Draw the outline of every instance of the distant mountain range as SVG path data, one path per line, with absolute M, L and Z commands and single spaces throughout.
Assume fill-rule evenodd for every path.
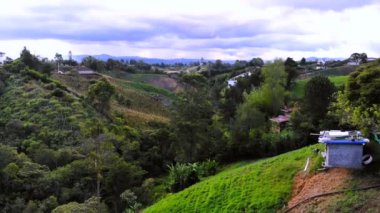
M 115 56 L 104 54 L 100 54 L 102 55 L 91 55 L 93 57 L 99 60 L 107 61 L 108 59 L 121 60 L 141 60 L 149 64 L 158 64 L 162 63 L 167 64 L 172 64 L 179 63 L 188 64 L 201 61 L 201 59 L 194 59 L 180 58 L 170 59 L 152 58 L 148 58 L 136 56 Z M 90 56 L 90 55 L 73 55 L 73 59 L 79 62 L 84 58 Z M 233 63 L 236 61 L 230 60 L 223 60 L 224 63 Z M 217 60 L 209 59 L 205 59 L 202 61 L 206 62 L 209 61 L 214 62 Z
M 135 56 L 114 56 L 106 54 L 101 54 L 99 55 L 91 55 L 93 57 L 99 60 L 107 61 L 108 59 L 121 60 L 141 60 L 149 64 L 159 64 L 161 63 L 168 64 L 172 65 L 177 63 L 188 64 L 189 64 L 202 61 L 200 59 L 178 58 L 169 59 L 155 58 L 150 58 Z M 318 57 L 307 57 L 306 60 L 309 61 L 315 61 L 322 60 L 326 61 L 339 60 L 344 60 L 347 58 L 338 58 Z M 90 55 L 73 55 L 73 59 L 79 62 L 81 62 L 83 58 L 90 56 Z M 225 63 L 229 63 L 231 64 L 235 63 L 235 60 L 221 60 Z M 209 61 L 214 62 L 217 60 L 213 59 L 203 59 L 204 63 Z
M 347 59 L 345 58 L 336 58 L 320 57 L 309 57 L 305 58 L 306 60 L 307 61 L 316 61 L 320 60 L 327 61 L 337 61 L 337 60 L 341 61 Z

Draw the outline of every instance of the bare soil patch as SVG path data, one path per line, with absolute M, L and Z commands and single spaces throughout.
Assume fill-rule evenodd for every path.
M 178 80 L 168 77 L 158 77 L 160 78 L 156 78 L 149 81 L 149 83 L 158 87 L 163 88 L 175 93 L 183 91 L 183 87 L 176 81 Z
M 310 177 L 305 176 L 303 173 L 298 173 L 294 180 L 294 185 L 292 197 L 288 203 L 288 207 L 292 207 L 303 200 L 319 194 L 337 191 L 345 189 L 348 182 L 352 177 L 352 173 L 349 169 L 339 168 L 333 168 L 322 172 L 320 172 Z M 292 210 L 292 212 L 310 212 L 310 206 L 306 204 L 298 207 Z M 312 202 L 314 205 L 326 200 L 325 198 L 318 198 Z

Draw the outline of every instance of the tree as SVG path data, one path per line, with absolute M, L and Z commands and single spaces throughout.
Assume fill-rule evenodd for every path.
M 367 54 L 365 53 L 361 53 L 360 55 L 361 63 L 366 63 L 367 61 Z
M 62 62 L 63 62 L 63 58 L 61 54 L 57 53 L 56 53 L 54 58 L 57 64 L 57 69 L 59 72 L 59 67 Z
M 311 118 L 314 124 L 315 124 L 320 120 L 324 118 L 326 114 L 331 101 L 333 100 L 333 94 L 337 91 L 334 85 L 327 77 L 323 76 L 317 76 L 308 81 L 305 87 L 305 93 L 303 103 L 303 111 L 308 114 Z
M 211 119 L 213 112 L 212 106 L 209 100 L 207 90 L 205 89 L 200 89 L 196 90 L 189 90 L 181 95 L 179 99 L 174 104 L 174 111 L 172 120 L 173 132 L 177 139 L 176 142 L 177 160 L 181 162 L 192 162 L 204 159 L 210 155 L 209 149 L 211 150 L 209 136 L 209 126 L 211 123 Z
M 250 105 L 254 106 L 267 115 L 274 115 L 278 113 L 284 101 L 285 89 L 284 87 L 286 78 L 286 74 L 284 70 L 284 65 L 281 60 L 277 60 L 273 63 L 268 63 L 264 66 L 262 70 L 262 74 L 264 78 L 264 81 L 262 85 L 259 89 L 253 91 L 246 97 L 245 101 Z
M 350 60 L 355 62 L 358 65 L 364 63 L 368 62 L 367 61 L 367 54 L 365 53 L 355 53 L 351 54 L 351 55 L 349 59 L 350 59 Z
M 258 143 L 252 141 L 258 139 L 263 131 L 268 127 L 268 116 L 277 115 L 284 103 L 285 90 L 284 86 L 286 79 L 284 64 L 281 60 L 275 60 L 274 62 L 267 63 L 262 69 L 262 73 L 264 78 L 264 82 L 260 88 L 252 91 L 247 95 L 245 95 L 245 101 L 238 107 L 237 112 L 236 120 L 232 129 L 233 137 L 234 138 L 232 144 L 238 148 L 234 148 L 240 153 L 251 156 L 252 152 L 257 152 L 257 150 L 252 150 Z
M 141 204 L 140 205 L 137 201 L 137 197 L 131 190 L 127 189 L 121 195 L 120 193 L 120 198 L 126 203 L 128 211 L 129 210 L 131 210 L 131 212 L 133 212 L 137 211 Z
M 338 92 L 337 101 L 333 103 L 329 114 L 339 120 L 340 125 L 344 125 L 353 126 L 361 129 L 364 133 L 368 133 L 374 130 L 377 131 L 380 129 L 380 99 L 378 98 L 380 95 L 380 60 L 375 62 L 360 66 L 355 72 L 351 73 L 346 83 L 344 92 Z
M 40 61 L 39 63 L 39 61 L 38 58 L 31 54 L 29 50 L 25 49 L 27 48 L 25 46 L 20 55 L 20 60 L 27 66 L 32 69 L 38 70 Z
M 288 57 L 285 62 L 285 72 L 287 73 L 286 86 L 287 89 L 290 89 L 292 81 L 298 76 L 297 68 L 298 64 L 293 59 Z
M 82 65 L 99 72 L 103 71 L 106 67 L 106 63 L 104 61 L 98 60 L 95 58 L 91 56 L 90 56 L 83 58 L 81 63 Z
M 106 113 L 109 108 L 109 105 L 110 99 L 115 92 L 115 88 L 105 79 L 103 78 L 96 83 L 90 86 L 88 90 L 88 94 L 87 96 L 90 101 L 94 106 L 96 108 L 102 113 Z
M 300 62 L 300 65 L 306 65 L 306 59 L 303 57 Z
M 369 106 L 376 104 L 380 104 L 380 99 L 378 98 L 380 95 L 380 67 L 379 69 L 380 62 L 376 60 L 376 62 L 368 65 L 359 67 L 356 71 L 350 74 L 346 87 L 345 91 L 347 94 L 349 100 L 353 103 L 358 105 L 363 104 Z
M 258 58 L 254 58 L 250 60 L 249 64 L 252 66 L 258 67 L 262 67 L 264 64 L 264 62 L 261 58 L 257 57 Z
M 264 78 L 264 82 L 262 86 L 259 91 L 263 94 L 258 96 L 261 96 L 262 103 L 258 103 L 260 109 L 268 115 L 273 115 L 277 114 L 280 110 L 284 103 L 285 91 L 285 84 L 287 77 L 285 70 L 284 63 L 280 60 L 276 60 L 272 63 L 269 63 L 264 66 L 262 70 L 262 74 Z

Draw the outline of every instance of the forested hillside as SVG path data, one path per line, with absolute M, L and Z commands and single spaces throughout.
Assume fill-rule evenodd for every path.
M 25 48 L 17 59 L 7 61 L 0 70 L 0 207 L 5 212 L 73 212 L 81 210 L 87 212 L 106 212 L 139 211 L 162 198 L 155 208 L 163 210 L 174 203 L 173 198 L 183 199 L 183 204 L 173 208 L 185 209 L 185 199 L 181 197 L 190 192 L 186 188 L 217 173 L 219 168 L 232 162 L 270 157 L 315 143 L 316 139 L 309 134 L 324 129 L 362 129 L 367 135 L 378 126 L 378 106 L 377 96 L 379 61 L 362 65 L 348 77 L 332 77 L 316 76 L 304 82 L 297 80 L 301 63 L 290 58 L 265 63 L 258 57 L 248 62 L 238 61 L 234 64 L 225 64 L 220 60 L 205 66 L 199 64 L 189 68 L 199 71 L 177 74 L 173 77 L 147 68 L 145 64 L 132 65 L 121 62 L 110 61 L 104 62 L 88 57 L 80 66 L 94 66 L 97 72 L 91 76 L 80 76 L 72 62 L 67 62 L 67 73 L 58 73 L 54 68 L 60 61 L 40 60 Z M 240 189 L 226 192 L 229 197 L 219 197 L 220 186 L 215 185 L 217 192 L 203 188 L 207 182 L 195 186 L 196 192 L 206 196 L 216 196 L 206 206 L 198 205 L 202 211 L 224 208 L 220 202 L 231 204 L 230 208 L 257 210 L 278 208 L 287 201 L 293 176 L 304 162 L 304 150 L 301 157 L 294 153 L 252 165 L 270 178 L 284 178 L 280 185 L 275 187 L 276 197 L 262 200 L 251 197 L 254 190 L 248 192 L 250 179 L 261 182 L 258 173 L 251 173 L 247 180 L 238 182 Z M 215 176 L 232 180 L 225 187 L 234 187 L 232 177 L 241 178 L 231 171 Z M 274 163 L 288 163 L 278 171 Z M 226 83 L 235 78 L 236 84 L 232 86 Z M 240 203 L 236 198 L 249 197 Z M 278 118 L 285 118 L 285 122 L 278 122 Z
M 24 49 L 20 58 L 4 66 L 1 72 L 0 123 L 0 135 L 1 139 L 0 150 L 0 169 L 1 173 L 0 190 L 0 209 L 6 212 L 22 212 L 23 210 L 31 212 L 49 212 L 60 205 L 71 202 L 76 202 L 69 205 L 60 207 L 58 212 L 70 209 L 82 208 L 91 211 L 98 208 L 85 203 L 95 202 L 98 207 L 97 197 L 101 197 L 99 208 L 108 209 L 112 211 L 119 212 L 126 208 L 126 203 L 120 195 L 124 193 L 133 197 L 137 195 L 141 204 L 151 203 L 150 188 L 154 183 L 149 177 L 163 173 L 171 157 L 166 158 L 170 144 L 166 141 L 169 133 L 163 129 L 138 130 L 128 125 L 122 113 L 116 110 L 113 103 L 118 101 L 112 98 L 117 90 L 104 78 L 99 77 L 94 79 L 81 91 L 74 91 L 74 88 L 65 86 L 65 82 L 54 80 L 49 76 L 49 72 L 43 73 L 40 68 L 51 64 L 39 60 Z M 123 93 L 118 93 L 119 99 L 123 99 Z

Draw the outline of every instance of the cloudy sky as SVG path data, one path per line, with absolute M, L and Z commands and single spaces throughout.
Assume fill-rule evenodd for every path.
M 296 59 L 313 56 L 322 57 L 347 57 L 354 52 L 364 52 L 373 57 L 380 57 L 380 0 L 271 0 L 108 0 L 14 0 L 2 2 L 0 8 L 0 50 L 14 59 L 25 45 L 34 54 L 52 58 L 56 52 L 66 55 L 70 49 L 75 54 L 103 54 L 166 58 L 176 58 L 241 59 L 249 59 L 253 57 L 261 57 L 265 59 L 292 57 Z

